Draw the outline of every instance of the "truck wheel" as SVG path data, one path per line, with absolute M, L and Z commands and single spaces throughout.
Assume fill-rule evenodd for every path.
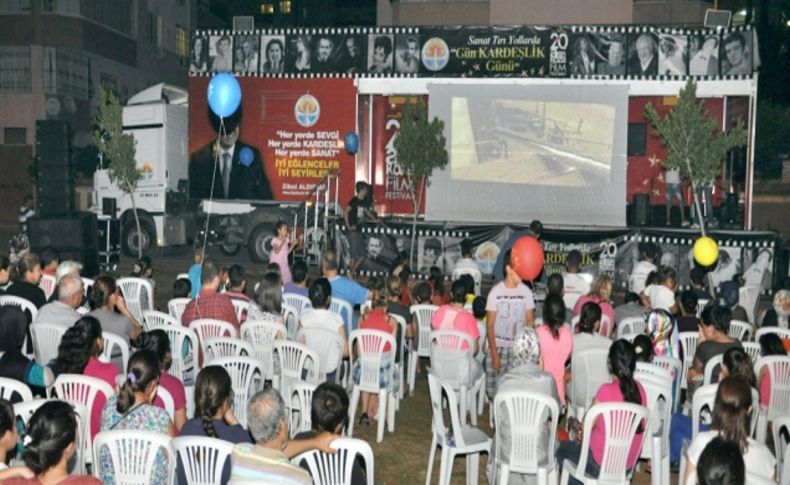
M 250 257 L 254 263 L 267 263 L 269 260 L 269 255 L 271 251 L 271 242 L 274 237 L 274 226 L 271 224 L 260 224 L 251 233 L 248 246 Z
M 156 243 L 156 238 L 155 231 L 151 222 L 146 220 L 140 220 L 140 228 L 141 232 L 138 234 L 137 228 L 134 220 L 132 219 L 123 226 L 121 234 L 121 244 L 124 255 L 132 257 L 138 257 L 138 243 L 142 248 L 142 253 L 145 255 L 149 254 Z
M 239 253 L 241 248 L 241 244 L 231 244 L 221 243 L 218 245 L 222 254 L 226 256 L 235 256 Z

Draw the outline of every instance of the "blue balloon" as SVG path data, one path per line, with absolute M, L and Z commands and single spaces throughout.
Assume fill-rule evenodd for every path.
M 359 146 L 360 141 L 358 135 L 354 132 L 347 132 L 344 137 L 344 146 L 347 152 L 352 155 L 357 153 Z
M 250 166 L 254 159 L 254 154 L 251 148 L 245 147 L 240 150 L 239 158 L 242 165 L 246 166 Z
M 219 73 L 214 76 L 209 83 L 207 93 L 208 104 L 213 113 L 222 118 L 232 115 L 239 107 L 241 100 L 241 89 L 238 80 L 232 75 L 228 73 Z

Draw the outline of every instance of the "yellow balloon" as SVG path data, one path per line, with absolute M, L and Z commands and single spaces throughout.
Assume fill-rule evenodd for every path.
M 706 266 L 710 266 L 717 261 L 719 250 L 717 242 L 710 237 L 704 236 L 696 240 L 693 247 L 694 258 L 699 265 Z

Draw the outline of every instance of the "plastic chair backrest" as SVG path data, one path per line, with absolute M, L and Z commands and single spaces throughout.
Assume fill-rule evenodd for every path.
M 718 383 L 712 384 L 699 387 L 694 393 L 692 401 L 692 409 L 691 413 L 692 421 L 692 440 L 696 437 L 699 431 L 699 426 L 703 420 L 702 412 L 706 410 L 712 414 L 715 401 L 715 398 L 718 387 Z
M 299 313 L 296 308 L 289 306 L 291 305 L 283 304 L 282 303 L 281 308 L 283 319 L 285 325 L 288 330 L 288 334 L 290 339 L 295 339 L 296 335 L 298 331 L 299 323 Z
M 127 485 L 149 483 L 155 467 L 160 464 L 158 459 L 160 450 L 166 455 L 169 479 L 167 483 L 172 483 L 174 476 L 175 460 L 170 447 L 171 439 L 168 435 L 150 431 L 132 430 L 112 430 L 99 432 L 94 439 L 93 460 L 94 476 L 102 477 L 102 468 L 101 453 L 103 449 L 109 454 L 112 471 L 106 471 L 107 474 L 114 476 L 116 485 Z
M 759 343 L 755 342 L 742 342 L 743 350 L 748 354 L 751 359 L 753 364 L 756 364 L 757 360 L 761 357 L 761 348 Z
M 723 353 L 710 358 L 704 367 L 703 380 L 702 384 L 706 385 L 714 383 L 713 379 L 713 375 L 716 369 L 720 369 L 723 363 Z
M 198 360 L 197 361 L 198 338 L 195 332 L 189 328 L 178 325 L 163 325 L 151 327 L 150 330 L 161 329 L 167 333 L 170 341 L 172 361 L 168 373 L 179 378 L 186 383 L 194 384 L 197 376 Z M 186 356 L 184 353 L 185 347 L 187 351 Z
M 365 302 L 360 305 L 360 313 L 361 315 L 365 315 L 366 313 L 372 309 L 372 301 L 370 300 L 366 300 Z
M 40 365 L 46 365 L 52 360 L 56 358 L 58 353 L 58 348 L 63 335 L 67 329 L 64 325 L 44 323 L 33 323 L 29 327 L 33 344 L 35 359 Z
M 585 417 L 582 450 L 582 456 L 579 461 L 578 470 L 583 471 L 586 467 L 587 460 L 592 458 L 589 454 L 590 438 L 593 426 L 597 419 L 603 419 L 605 431 L 605 445 L 597 483 L 626 483 L 627 460 L 631 446 L 636 438 L 636 432 L 639 426 L 648 418 L 649 412 L 647 408 L 631 403 L 600 403 L 591 407 Z M 643 433 L 643 439 L 647 433 Z
M 301 432 L 312 430 L 311 410 L 312 397 L 317 385 L 313 383 L 303 382 L 296 382 L 291 385 L 290 414 L 290 423 L 289 430 L 292 437 Z
M 112 358 L 115 348 L 119 349 L 121 356 L 121 367 L 119 370 L 122 375 L 126 375 L 128 363 L 130 356 L 130 346 L 123 338 L 115 334 L 108 332 L 101 332 L 104 340 L 104 349 L 100 357 L 102 361 L 110 363 L 112 362 Z
M 362 440 L 351 438 L 337 438 L 330 446 L 338 452 L 332 454 L 328 454 L 315 450 L 301 454 L 295 458 L 294 462 L 298 463 L 304 460 L 306 461 L 314 484 L 319 485 L 332 485 L 351 484 L 353 467 L 357 455 L 361 457 L 364 463 L 367 485 L 374 485 L 374 459 L 372 450 L 369 444 Z
M 611 336 L 612 331 L 612 324 L 610 320 L 609 316 L 602 314 L 598 334 L 607 337 Z
M 37 316 L 38 310 L 34 304 L 27 299 L 15 296 L 7 295 L 2 295 L 0 298 L 0 306 L 15 306 L 20 308 L 23 312 L 27 312 L 30 317 L 30 322 L 35 321 Z
M 430 334 L 432 327 L 431 323 L 434 314 L 438 308 L 437 306 L 428 304 L 418 304 L 410 306 L 410 313 L 415 315 L 418 333 L 418 347 L 416 352 L 419 357 L 430 357 L 430 344 L 431 346 Z
M 554 452 L 548 452 L 548 463 L 540 463 L 539 449 L 554 450 L 556 435 L 553 428 L 549 432 L 549 441 L 548 446 L 540 441 L 545 437 L 541 431 L 547 427 L 547 419 L 551 419 L 552 427 L 556 428 L 559 416 L 559 404 L 555 399 L 547 395 L 526 390 L 506 390 L 496 394 L 492 409 L 495 414 L 496 430 L 502 430 L 503 417 L 507 416 L 508 429 L 510 433 L 510 445 L 508 455 L 509 468 L 511 472 L 536 474 L 539 467 L 546 466 L 550 469 L 554 469 Z M 495 458 L 498 463 L 502 461 L 503 448 L 502 440 L 496 440 Z
M 120 288 L 125 300 L 128 309 L 135 317 L 138 321 L 142 320 L 142 311 L 152 309 L 153 301 L 153 289 L 150 282 L 142 278 L 130 277 L 132 278 L 121 278 L 116 281 L 117 288 Z
M 13 379 L 4 377 L 0 377 L 0 398 L 13 402 L 12 396 L 16 393 L 22 402 L 32 400 L 33 398 L 32 392 L 29 386 L 23 382 Z
M 154 310 L 146 310 L 142 312 L 143 314 L 143 320 L 141 322 L 146 332 L 147 331 L 154 327 L 164 325 L 181 325 L 180 319 L 172 315 Z
M 349 335 L 352 329 L 351 327 L 353 319 L 352 317 L 353 313 L 353 306 L 346 300 L 336 297 L 332 297 L 330 301 L 330 306 L 329 310 L 339 314 L 343 320 L 346 330 L 346 335 Z
M 289 396 L 291 393 L 291 384 L 303 380 L 302 377 L 306 372 L 307 376 L 307 382 L 317 383 L 320 369 L 320 361 L 317 353 L 305 345 L 297 342 L 284 340 L 278 340 L 274 342 L 273 351 L 274 358 L 279 364 L 279 391 L 282 396 Z
M 234 443 L 215 438 L 191 436 L 172 438 L 171 446 L 181 465 L 188 484 L 181 485 L 212 485 L 221 483 L 223 469 L 230 458 L 233 449 Z
M 474 292 L 476 296 L 479 296 L 481 293 L 482 271 L 472 268 L 461 268 L 459 269 L 454 269 L 452 273 L 452 280 L 454 281 L 458 280 L 461 276 L 466 274 L 471 275 L 474 281 Z
M 458 389 L 469 376 L 469 367 L 472 355 L 474 342 L 470 335 L 456 330 L 440 330 L 429 333 L 431 371 L 443 381 Z M 466 349 L 462 348 L 466 343 Z
M 759 359 L 755 367 L 755 374 L 759 376 L 763 367 L 767 367 L 771 391 L 766 412 L 767 420 L 772 421 L 778 417 L 783 416 L 790 415 L 790 356 L 770 356 Z
M 309 298 L 299 294 L 286 292 L 282 296 L 282 302 L 288 305 L 293 308 L 301 315 L 301 312 L 307 308 L 313 307 Z
M 571 318 L 570 331 L 572 336 L 577 334 L 577 327 L 580 320 L 580 317 L 581 316 L 577 315 Z
M 114 395 L 114 390 L 111 386 L 101 379 L 80 374 L 60 374 L 56 379 L 50 391 L 60 399 L 74 401 L 85 405 L 91 413 L 92 408 L 95 404 L 97 394 L 102 393 L 107 400 Z M 86 431 L 87 441 L 87 446 L 91 446 L 90 438 L 93 434 L 91 424 L 89 419 Z
M 431 400 L 432 414 L 432 428 L 434 435 L 441 440 L 445 440 L 449 429 L 458 430 L 463 429 L 460 421 L 458 404 L 455 392 L 449 384 L 442 382 L 440 378 L 432 373 L 428 373 L 428 381 Z M 450 423 L 445 423 L 443 414 L 442 403 L 443 397 L 447 399 L 447 406 L 450 416 Z M 453 434 L 456 442 L 456 447 L 464 447 L 463 433 L 458 432 Z
M 790 440 L 790 415 L 776 418 L 773 422 L 772 428 L 773 434 L 773 439 L 775 454 L 777 461 L 777 466 L 779 483 L 785 483 L 790 480 L 790 476 L 786 470 L 790 466 L 787 462 L 787 451 L 790 447 L 785 437 L 786 435 Z
M 205 356 L 206 350 L 205 342 L 210 338 L 223 337 L 235 337 L 236 333 L 236 329 L 232 323 L 215 319 L 196 319 L 189 324 L 189 328 L 193 330 L 197 336 L 200 347 Z
M 662 434 L 661 443 L 669 443 L 670 422 L 672 411 L 673 401 L 672 392 L 672 380 L 667 376 L 661 376 L 657 374 L 641 375 L 637 373 L 635 378 L 642 386 L 645 391 L 647 401 L 646 406 L 649 410 L 649 435 L 652 435 L 660 429 Z M 652 450 L 652 439 L 645 439 L 641 454 L 642 458 L 650 458 Z M 665 446 L 663 451 L 668 453 L 668 447 Z
M 176 319 L 180 324 L 182 315 L 187 305 L 191 300 L 190 298 L 174 298 L 168 301 L 168 313 Z
M 272 321 L 257 321 L 249 320 L 244 323 L 240 327 L 242 339 L 252 344 L 254 356 L 262 361 L 264 365 L 265 377 L 268 380 L 272 379 L 274 375 L 273 358 L 273 351 L 275 339 L 286 339 L 288 335 L 287 329 L 281 323 Z
M 700 299 L 699 298 L 697 307 L 696 316 L 698 319 L 701 318 L 701 315 L 706 306 L 710 303 L 710 299 Z
M 254 353 L 252 345 L 248 342 L 244 340 L 231 337 L 215 337 L 206 340 L 206 365 L 217 359 L 225 357 L 244 356 L 254 357 Z
M 620 323 L 617 328 L 617 337 L 619 338 L 625 334 L 644 334 L 646 327 L 646 323 L 643 317 L 636 316 L 638 317 L 630 317 L 623 319 Z
M 171 420 L 174 421 L 175 412 L 175 408 L 174 399 L 171 393 L 164 387 L 160 385 L 157 389 L 157 396 L 162 400 L 165 410 L 169 415 Z
M 355 362 L 359 362 L 359 383 L 354 385 L 364 392 L 377 393 L 382 389 L 380 385 L 380 370 L 384 361 L 390 361 L 389 375 L 386 381 L 392 386 L 394 373 L 396 345 L 395 337 L 382 331 L 376 330 L 361 329 L 352 332 L 349 340 L 350 350 L 350 363 L 353 370 Z M 385 352 L 384 347 L 389 343 L 391 348 Z M 355 349 L 355 352 L 350 349 Z
M 321 375 L 319 380 L 323 381 L 326 380 L 326 375 L 339 369 L 342 364 L 343 355 L 343 349 L 345 345 L 345 340 L 339 333 L 317 328 L 304 328 L 298 332 L 296 340 L 314 351 L 318 356 L 321 367 Z
M 774 333 L 778 335 L 782 339 L 790 339 L 790 329 L 783 328 L 779 327 L 762 327 L 757 330 L 755 337 L 755 342 L 759 342 L 761 336 L 767 333 Z
M 388 316 L 393 318 L 398 324 L 398 328 L 400 345 L 401 365 L 405 364 L 404 363 L 404 359 L 406 344 L 406 333 L 407 323 L 403 316 L 391 313 L 388 313 Z
M 681 387 L 681 375 L 683 364 L 679 358 L 667 356 L 657 356 L 653 358 L 652 364 L 659 366 L 669 371 L 673 380 L 674 389 L 673 394 L 675 402 L 679 402 Z
M 662 379 L 672 381 L 672 373 L 667 369 L 654 363 L 637 362 L 635 376 L 645 375 L 652 376 L 656 376 Z
M 49 300 L 52 295 L 57 287 L 56 277 L 52 275 L 46 274 L 42 274 L 39 286 L 44 292 L 46 299 Z
M 609 373 L 601 370 L 608 369 L 608 349 L 590 349 L 573 354 L 571 359 L 572 369 L 572 375 L 570 399 L 574 407 L 581 407 L 585 409 L 589 408 L 596 393 L 601 385 L 609 381 L 610 377 Z
M 684 390 L 687 386 L 687 375 L 693 360 L 699 340 L 699 336 L 698 332 L 680 332 L 678 335 L 683 355 L 683 366 L 681 374 L 681 386 Z
M 728 335 L 733 338 L 742 342 L 749 341 L 751 336 L 752 331 L 752 327 L 750 323 L 738 320 L 731 320 L 730 325 L 728 331 Z
M 225 368 L 231 378 L 234 395 L 233 412 L 237 418 L 242 427 L 247 428 L 247 405 L 249 398 L 263 387 L 263 363 L 259 360 L 252 357 L 241 357 L 237 356 L 220 358 L 212 361 L 212 365 L 219 366 Z
M 240 299 L 231 298 L 231 302 L 233 305 L 236 315 L 237 321 L 240 322 L 244 320 L 251 306 L 249 301 L 245 301 Z
M 754 314 L 758 301 L 761 287 L 752 285 L 747 285 L 739 288 L 739 305 L 743 307 L 746 311 L 749 322 L 755 322 Z

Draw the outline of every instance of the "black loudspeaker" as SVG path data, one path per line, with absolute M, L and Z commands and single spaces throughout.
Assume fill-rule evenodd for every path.
M 646 125 L 645 123 L 629 123 L 628 127 L 627 150 L 627 156 L 644 156 L 646 153 L 646 140 L 647 136 Z
M 120 219 L 113 219 L 111 220 L 103 219 L 98 222 L 98 247 L 100 252 L 115 252 L 120 251 L 120 236 L 121 230 L 120 223 Z
M 723 217 L 724 222 L 731 224 L 737 222 L 738 214 L 738 194 L 734 193 L 727 193 L 723 209 Z
M 50 153 L 65 152 L 70 152 L 70 127 L 68 121 L 52 120 L 40 120 L 36 122 L 36 154 L 44 152 Z
M 48 247 L 60 252 L 61 250 L 80 251 L 87 249 L 97 250 L 99 246 L 98 239 L 98 227 L 96 215 L 92 213 L 82 212 L 70 217 L 53 218 L 35 217 L 28 220 L 28 234 L 31 247 L 34 252 Z
M 633 198 L 634 212 L 634 224 L 637 226 L 644 226 L 648 225 L 650 206 L 649 194 L 635 194 Z

